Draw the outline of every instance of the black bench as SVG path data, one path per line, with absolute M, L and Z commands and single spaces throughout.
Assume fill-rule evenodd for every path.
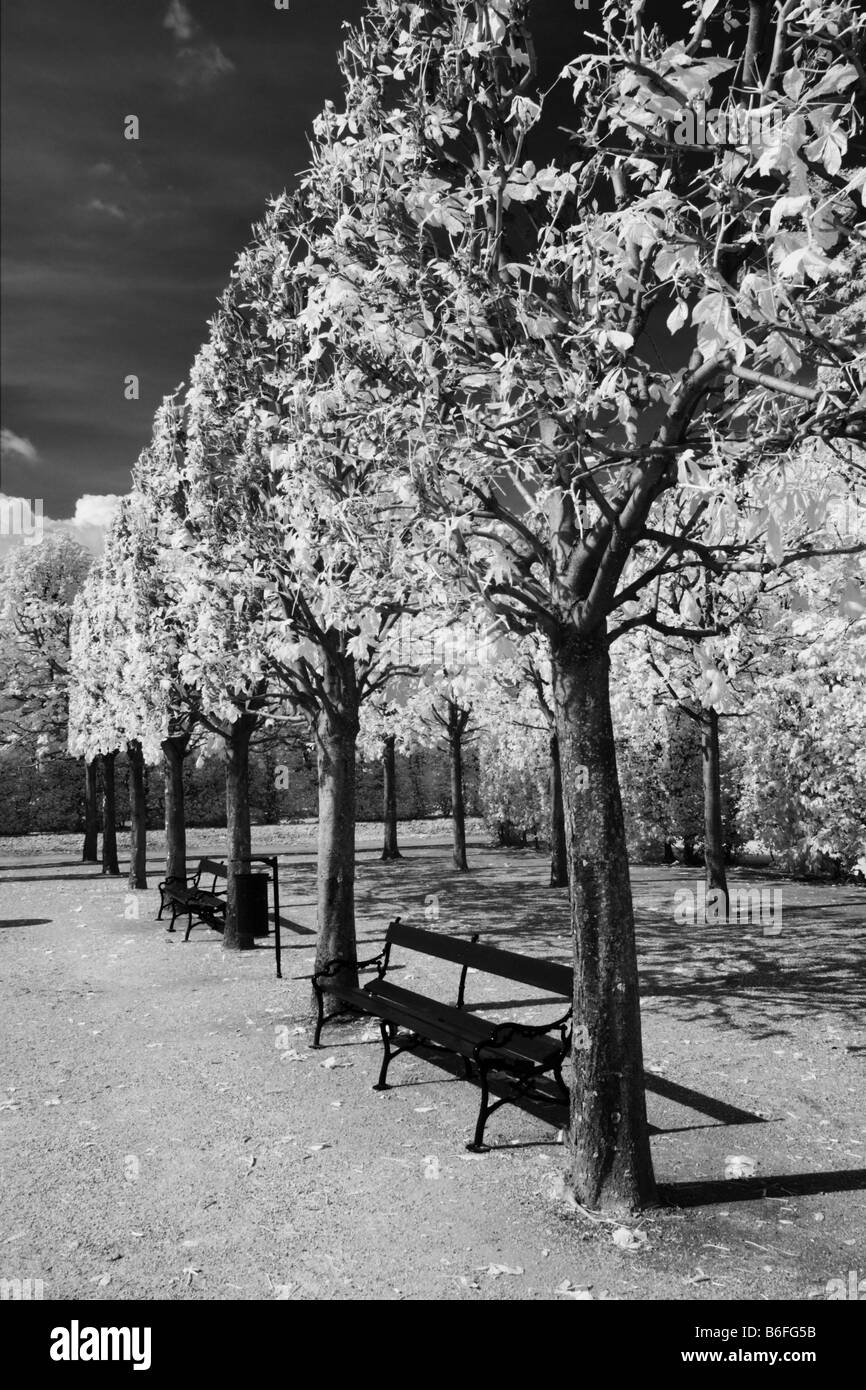
M 466 1079 L 477 1073 L 482 1095 L 473 1140 L 466 1148 L 481 1151 L 487 1118 L 501 1105 L 528 1093 L 544 1075 L 552 1075 L 562 1099 L 569 1098 L 561 1070 L 570 1050 L 572 1005 L 563 1015 L 548 1023 L 496 1022 L 465 1011 L 466 974 L 470 968 L 536 988 L 563 1001 L 571 1000 L 574 974 L 570 968 L 509 951 L 477 944 L 477 935 L 468 940 L 401 925 L 399 917 L 388 926 L 384 948 L 378 955 L 360 963 L 336 959 L 310 977 L 319 1010 L 312 1047 L 319 1048 L 324 1021 L 325 996 L 335 997 L 352 1009 L 379 1018 L 384 1053 L 376 1090 L 388 1089 L 387 1074 L 391 1060 L 402 1052 L 429 1045 L 461 1057 Z M 462 966 L 455 1005 L 449 1005 L 399 986 L 387 977 L 394 947 L 451 962 Z M 489 1102 L 489 1078 L 491 1073 L 504 1073 L 512 1083 L 510 1094 Z M 357 986 L 341 982 L 338 976 L 348 969 L 367 970 L 376 967 L 376 978 Z
M 170 905 L 173 914 L 167 931 L 174 931 L 174 924 L 177 916 L 187 915 L 188 921 L 184 941 L 188 941 L 194 918 L 218 930 L 223 930 L 226 907 L 226 890 L 216 890 L 217 879 L 227 879 L 226 864 L 203 857 L 199 862 L 195 873 L 183 879 L 175 878 L 165 880 L 158 885 L 162 902 L 156 919 L 161 921 L 164 908 Z M 212 877 L 211 889 L 202 888 L 201 883 L 202 877 Z

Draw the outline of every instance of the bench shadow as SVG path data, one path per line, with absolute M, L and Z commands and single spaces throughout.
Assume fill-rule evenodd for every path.
M 716 1123 L 669 1126 L 648 1124 L 650 1135 L 680 1133 L 700 1129 L 769 1123 L 765 1117 L 729 1104 L 721 1100 L 651 1074 L 645 1074 L 646 1089 L 708 1117 Z M 532 1095 L 513 1095 L 513 1107 L 560 1129 L 566 1127 L 569 1121 L 568 1106 L 562 1099 L 554 1083 L 545 1078 L 535 1083 Z M 478 1089 L 475 1079 L 465 1078 L 461 1059 L 431 1047 L 419 1047 L 404 1055 L 430 1062 L 454 1080 L 465 1082 Z M 494 1073 L 489 1076 L 489 1090 L 498 1097 L 512 1096 L 512 1087 L 507 1078 Z M 394 1090 L 430 1084 L 429 1078 L 393 1081 L 393 1069 L 389 1074 L 389 1086 Z M 509 1144 L 504 1146 L 489 1145 L 492 1148 L 513 1146 Z
M 51 919 L 23 918 L 19 919 L 0 920 L 0 929 L 51 924 Z
M 811 1173 L 783 1174 L 724 1180 L 703 1180 L 659 1184 L 659 1192 L 664 1206 L 692 1207 L 739 1201 L 750 1201 L 764 1198 L 819 1195 L 835 1192 L 866 1190 L 866 1168 Z

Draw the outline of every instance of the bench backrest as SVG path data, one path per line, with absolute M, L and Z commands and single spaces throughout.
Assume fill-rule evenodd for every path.
M 572 968 L 501 949 L 477 944 L 476 940 L 469 940 L 400 924 L 399 920 L 389 926 L 386 937 L 386 952 L 393 946 L 454 962 L 462 966 L 531 986 L 571 1001 L 573 992 L 573 973 Z
M 202 858 L 199 862 L 196 877 L 198 879 L 202 874 L 213 875 L 215 879 L 216 877 L 227 878 L 227 869 L 225 864 L 208 858 Z

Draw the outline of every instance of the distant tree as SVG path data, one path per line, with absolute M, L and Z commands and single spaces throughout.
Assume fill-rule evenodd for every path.
M 40 764 L 66 753 L 71 624 L 74 600 L 90 569 L 94 556 L 67 536 L 50 533 L 39 544 L 21 546 L 10 552 L 0 569 L 0 603 L 6 635 L 0 655 L 0 744 L 22 743 L 31 745 Z M 85 836 L 82 855 L 83 862 L 96 861 L 98 824 L 94 765 L 85 763 Z

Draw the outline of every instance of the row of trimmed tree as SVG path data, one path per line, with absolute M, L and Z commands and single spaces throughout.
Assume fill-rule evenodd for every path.
M 400 622 L 479 607 L 517 640 L 536 634 L 551 672 L 546 706 L 558 761 L 574 949 L 575 1017 L 590 1043 L 573 1054 L 571 1178 L 581 1203 L 626 1211 L 656 1198 L 647 1127 L 633 912 L 611 713 L 611 644 L 645 633 L 684 643 L 698 664 L 707 709 L 720 709 L 737 634 L 788 574 L 833 555 L 842 568 L 858 550 L 834 536 L 831 501 L 861 495 L 864 424 L 864 351 L 853 287 L 863 264 L 864 171 L 859 140 L 866 17 L 851 0 L 792 8 L 753 0 L 753 24 L 731 29 L 725 7 L 699 6 L 686 38 L 645 21 L 645 5 L 619 0 L 537 32 L 525 0 L 379 0 L 349 34 L 341 55 L 344 107 L 327 104 L 315 123 L 309 167 L 294 194 L 272 203 L 237 262 L 184 391 L 165 398 L 95 581 L 76 610 L 71 747 L 90 756 L 135 743 L 149 761 L 196 723 L 226 749 L 231 870 L 250 852 L 249 820 L 240 793 L 251 737 L 271 721 L 307 721 L 315 730 L 319 779 L 317 964 L 354 956 L 354 801 L 356 748 L 364 711 L 403 675 L 389 639 Z M 745 114 L 759 106 L 783 141 L 682 145 L 673 133 L 700 102 Z M 718 876 L 716 724 L 705 718 L 708 860 Z M 809 437 L 844 447 L 832 485 L 798 448 Z M 231 874 L 225 945 L 240 945 Z

